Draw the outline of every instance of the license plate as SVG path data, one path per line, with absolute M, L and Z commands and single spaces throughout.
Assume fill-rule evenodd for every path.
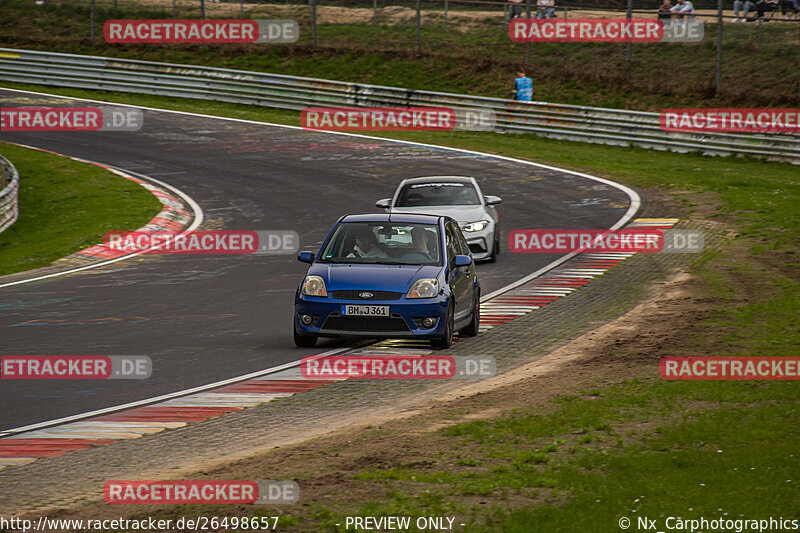
M 389 306 L 363 305 L 342 305 L 341 315 L 358 316 L 383 316 L 387 317 L 390 316 Z

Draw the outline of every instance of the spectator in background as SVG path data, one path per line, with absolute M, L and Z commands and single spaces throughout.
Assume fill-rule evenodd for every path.
M 773 12 L 777 10 L 777 0 L 758 0 L 755 5 L 757 12 L 757 19 L 761 19 L 764 17 L 764 13 L 768 11 Z
M 798 18 L 798 14 L 800 13 L 800 5 L 798 0 L 781 0 L 780 3 L 781 13 L 784 19 L 793 19 Z M 789 11 L 793 12 L 790 14 L 786 13 Z
M 512 92 L 514 101 L 532 101 L 532 79 L 526 76 L 525 72 L 522 70 L 517 71 L 517 77 L 514 82 L 514 88 Z
M 751 0 L 734 0 L 733 5 L 734 15 L 736 18 L 732 22 L 746 22 L 748 13 L 755 5 Z
M 508 6 L 505 17 L 505 24 L 508 25 L 513 18 L 521 17 L 522 13 L 522 4 L 523 0 L 508 0 Z
M 672 4 L 670 0 L 664 0 L 660 7 L 659 5 L 658 12 L 658 19 L 665 25 L 663 26 L 668 26 L 670 21 L 670 11 L 672 7 Z
M 537 10 L 536 17 L 537 19 L 550 18 L 556 18 L 555 9 L 555 0 L 537 0 Z
M 671 17 L 676 18 L 682 19 L 685 17 L 690 16 L 694 14 L 694 6 L 690 0 L 676 0 L 679 2 L 670 9 Z

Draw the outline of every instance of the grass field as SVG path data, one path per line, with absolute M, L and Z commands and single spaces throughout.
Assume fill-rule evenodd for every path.
M 0 276 L 44 266 L 58 259 L 84 248 L 101 242 L 105 233 L 112 230 L 134 230 L 144 225 L 160 211 L 162 205 L 150 192 L 134 182 L 122 178 L 100 167 L 74 161 L 68 158 L 0 142 L 0 153 L 15 165 L 20 175 L 19 203 L 20 215 L 16 223 L 0 235 Z
M 353 436 L 359 447 L 389 443 L 392 451 L 378 469 L 369 461 L 349 463 L 337 472 L 360 498 L 344 490 L 318 501 L 280 511 L 287 531 L 342 531 L 335 524 L 348 515 L 458 515 L 469 523 L 466 531 L 613 531 L 621 518 L 672 516 L 747 519 L 800 517 L 800 454 L 797 449 L 800 397 L 797 382 L 666 382 L 652 376 L 630 376 L 620 383 L 588 389 L 554 399 L 545 407 L 524 399 L 489 418 L 447 425 L 451 412 L 439 415 L 445 428 L 412 435 L 392 428 L 366 429 Z M 739 232 L 729 247 L 691 269 L 701 284 L 685 307 L 705 306 L 705 318 L 687 325 L 689 335 L 665 339 L 659 350 L 668 355 L 788 356 L 800 354 L 800 182 L 796 166 L 749 159 L 719 158 L 549 140 L 527 135 L 497 135 L 479 132 L 439 133 L 417 132 L 390 136 L 507 155 L 584 171 L 653 191 L 665 191 L 689 209 L 712 202 L 717 210 L 705 216 L 717 219 Z M 59 89 L 56 93 L 297 125 L 299 114 L 226 104 Z M 319 478 L 320 473 L 301 466 L 286 474 L 303 484 Z M 316 445 L 317 455 L 335 461 L 341 450 L 323 440 Z M 274 471 L 245 471 L 249 479 L 270 479 Z M 179 516 L 198 509 L 177 506 L 163 512 Z M 397 450 L 411 450 L 412 461 Z M 199 509 L 204 513 L 219 514 L 218 510 Z
M 440 16 L 426 15 L 422 29 L 422 52 L 418 58 L 413 54 L 414 28 L 408 19 L 386 19 L 378 27 L 348 13 L 354 9 L 321 5 L 316 49 L 311 49 L 308 7 L 265 4 L 246 4 L 246 18 L 297 18 L 301 25 L 301 39 L 296 45 L 167 45 L 112 45 L 102 42 L 102 25 L 105 20 L 117 18 L 172 18 L 171 2 L 120 0 L 116 11 L 108 1 L 97 2 L 96 43 L 89 41 L 89 4 L 55 0 L 42 7 L 27 0 L 5 0 L 0 25 L 0 45 L 54 51 L 217 66 L 429 90 L 509 98 L 514 73 L 525 57 L 525 45 L 510 41 L 501 22 L 502 11 L 490 16 L 459 19 L 457 9 L 447 31 Z M 798 87 L 798 24 L 772 21 L 759 28 L 757 24 L 724 24 L 723 92 L 714 95 L 715 56 L 715 24 L 706 24 L 706 37 L 701 43 L 634 44 L 630 83 L 625 76 L 625 45 L 617 43 L 538 43 L 531 45 L 529 73 L 533 78 L 535 100 L 633 109 L 658 110 L 667 107 L 800 107 Z M 224 7 L 229 16 L 240 17 L 235 5 L 207 3 L 209 17 Z M 179 16 L 198 16 L 196 3 L 181 2 Z

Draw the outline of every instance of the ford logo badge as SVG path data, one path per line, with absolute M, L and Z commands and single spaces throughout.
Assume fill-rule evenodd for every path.
M 363 293 L 359 293 L 359 297 L 365 299 L 371 298 L 374 296 L 373 293 L 369 292 L 361 292 Z

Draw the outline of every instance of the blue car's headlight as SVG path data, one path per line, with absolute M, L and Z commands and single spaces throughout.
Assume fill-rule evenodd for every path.
M 312 296 L 327 297 L 326 287 L 323 279 L 319 276 L 307 276 L 303 282 L 301 292 L 303 295 Z
M 486 228 L 490 221 L 485 220 L 476 221 L 471 223 L 466 224 L 461 228 L 466 232 L 474 232 L 481 231 Z
M 433 278 L 418 279 L 408 291 L 406 298 L 432 298 L 438 295 L 439 289 L 437 279 Z

